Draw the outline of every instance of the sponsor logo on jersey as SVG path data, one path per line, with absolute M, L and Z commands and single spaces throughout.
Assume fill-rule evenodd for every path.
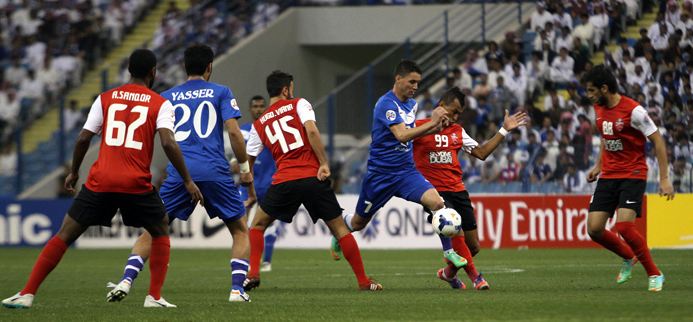
M 619 131 L 619 132 L 623 130 L 624 124 L 623 120 L 620 118 L 615 121 L 614 125 L 617 131 Z
M 429 160 L 430 164 L 452 164 L 453 162 L 452 156 L 452 152 L 448 151 L 433 151 L 429 153 Z
M 623 145 L 621 140 L 620 139 L 617 139 L 613 140 L 605 140 L 605 150 L 614 152 L 617 151 L 622 151 L 623 149 Z
M 396 117 L 396 112 L 393 110 L 387 110 L 385 115 L 387 120 L 390 121 L 394 121 Z
M 458 137 L 456 133 L 454 133 L 451 135 L 452 143 L 456 145 L 457 143 L 458 145 Z

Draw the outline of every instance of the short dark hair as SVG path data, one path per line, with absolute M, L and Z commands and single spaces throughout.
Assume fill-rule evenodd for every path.
M 591 83 L 595 87 L 600 88 L 605 84 L 608 88 L 609 92 L 614 93 L 618 92 L 618 87 L 616 79 L 614 75 L 611 70 L 606 67 L 602 64 L 601 64 L 594 67 L 583 76 L 582 81 L 584 84 Z
M 184 53 L 184 62 L 186 73 L 189 76 L 196 75 L 194 76 L 199 76 L 204 74 L 208 65 L 213 62 L 214 56 L 214 52 L 209 46 L 201 44 L 196 44 L 187 48 Z
M 451 105 L 455 99 L 457 99 L 462 107 L 464 107 L 466 102 L 465 98 L 466 98 L 465 94 L 461 92 L 461 91 L 458 86 L 454 86 L 446 91 L 442 96 L 439 101 L 438 104 L 439 105 L 444 102 L 446 106 L 447 106 Z
M 284 87 L 289 87 L 294 77 L 290 74 L 283 72 L 279 70 L 275 70 L 267 77 L 266 82 L 266 86 L 269 97 L 275 97 L 280 95 Z
M 137 49 L 129 56 L 128 70 L 133 78 L 143 79 L 149 74 L 152 69 L 156 67 L 157 61 L 155 54 L 151 50 L 145 49 Z
M 257 95 L 253 96 L 250 100 L 249 102 L 252 106 L 252 102 L 256 100 L 263 100 L 263 101 L 265 100 L 263 96 L 260 95 Z
M 415 72 L 419 74 L 422 74 L 421 68 L 419 67 L 417 63 L 411 60 L 402 60 L 397 66 L 395 70 L 395 76 L 399 76 L 403 77 L 413 72 Z

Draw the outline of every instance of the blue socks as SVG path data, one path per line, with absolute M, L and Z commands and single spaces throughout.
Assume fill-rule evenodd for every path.
M 246 277 L 249 267 L 248 259 L 233 258 L 230 262 L 230 266 L 232 271 L 232 290 L 238 290 L 244 293 L 243 283 Z

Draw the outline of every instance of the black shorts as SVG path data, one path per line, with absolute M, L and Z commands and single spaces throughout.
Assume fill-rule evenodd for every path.
M 94 192 L 83 186 L 68 212 L 68 215 L 83 226 L 91 226 L 96 225 L 107 226 L 111 226 L 111 221 L 119 208 L 124 224 L 128 226 L 139 227 L 152 227 L 158 225 L 166 215 L 164 206 L 155 188 L 151 192 L 143 194 L 135 194 L 104 192 Z
M 452 208 L 460 214 L 462 221 L 462 230 L 465 231 L 477 230 L 477 223 L 469 194 L 466 190 L 457 192 L 443 191 L 439 192 L 439 194 L 444 200 L 446 208 Z M 427 213 L 432 214 L 430 210 L 424 207 L 424 209 Z
M 617 208 L 625 208 L 634 210 L 639 218 L 641 216 L 641 212 L 643 196 L 646 189 L 646 181 L 639 179 L 599 179 L 590 203 L 589 212 L 601 211 L 609 213 L 612 217 Z
M 288 223 L 292 222 L 293 217 L 302 203 L 305 207 L 314 223 L 321 219 L 326 222 L 335 218 L 341 216 L 343 210 L 340 206 L 337 200 L 329 180 L 321 181 L 314 177 L 297 179 L 270 186 L 264 198 L 260 203 L 261 208 L 269 215 L 274 218 Z

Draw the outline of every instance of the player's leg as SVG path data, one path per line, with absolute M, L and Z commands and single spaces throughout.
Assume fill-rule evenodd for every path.
M 641 263 L 645 269 L 649 278 L 649 291 L 661 291 L 664 280 L 664 276 L 655 264 L 652 258 L 645 239 L 635 227 L 635 219 L 640 216 L 642 198 L 646 184 L 644 180 L 621 180 L 621 191 L 616 222 L 614 229 L 625 241 Z
M 161 292 L 167 273 L 170 257 L 170 241 L 168 232 L 169 230 L 169 221 L 167 216 L 163 215 L 158 222 L 144 225 L 144 228 L 148 231 L 151 236 L 150 271 L 151 271 L 149 292 L 145 299 L 144 307 L 176 307 L 175 305 L 168 302 L 161 296 Z
M 107 302 L 117 302 L 122 300 L 129 294 L 131 287 L 141 271 L 143 270 L 145 264 L 151 253 L 151 246 L 152 238 L 148 231 L 145 230 L 137 239 L 127 260 L 123 271 L 123 275 L 117 285 L 111 282 L 107 283 L 107 287 L 112 289 L 106 294 Z
M 108 206 L 103 194 L 93 192 L 83 187 L 66 215 L 58 232 L 46 244 L 37 259 L 27 282 L 22 290 L 15 295 L 2 301 L 3 306 L 11 308 L 28 308 L 32 306 L 34 297 L 39 287 L 48 275 L 59 263 L 67 249 L 89 226 L 98 224 L 107 225 L 115 214 L 116 209 Z
M 68 215 L 65 217 L 61 227 L 57 234 L 52 237 L 47 243 L 39 255 L 34 265 L 28 280 L 23 289 L 15 295 L 2 301 L 3 306 L 10 308 L 28 308 L 32 306 L 34 296 L 41 284 L 52 270 L 57 266 L 69 245 L 73 243 L 88 227 L 80 224 Z
M 123 275 L 118 284 L 108 283 L 107 287 L 112 288 L 107 295 L 107 302 L 114 302 L 123 300 L 128 294 L 138 275 L 144 268 L 145 263 L 149 259 L 151 252 L 151 244 L 152 238 L 148 231 L 144 230 L 135 243 L 130 254 L 127 259 L 123 271 Z M 159 194 L 168 215 L 169 225 L 175 219 L 187 220 L 194 210 L 195 205 L 191 205 L 189 195 L 182 182 L 174 182 L 170 180 L 166 180 L 162 185 Z
M 249 291 L 259 286 L 260 284 L 260 271 L 259 271 L 262 253 L 264 246 L 264 231 L 275 219 L 271 217 L 263 210 L 262 206 L 258 205 L 254 216 L 252 225 L 250 226 L 249 233 L 250 252 L 249 256 L 250 260 L 249 265 L 250 265 L 246 280 L 244 282 L 244 290 Z
M 407 200 L 420 203 L 426 208 L 431 210 L 432 214 L 446 206 L 444 200 L 428 181 L 424 179 L 422 175 L 416 171 L 406 178 L 402 186 L 402 190 L 397 195 Z M 456 253 L 453 247 L 451 238 L 440 235 L 438 235 L 443 251 L 444 257 L 451 262 L 457 267 L 462 267 L 467 264 L 467 260 L 463 257 Z
M 231 250 L 231 258 L 230 262 L 232 282 L 229 301 L 236 302 L 250 302 L 250 298 L 245 292 L 243 285 L 247 275 L 249 267 L 249 245 L 248 228 L 246 222 L 246 217 L 244 216 L 233 221 L 229 220 L 224 222 L 232 236 L 233 242 Z
M 261 267 L 261 272 L 267 272 L 271 271 L 271 264 L 274 247 L 276 240 L 278 236 L 279 222 L 275 222 L 265 230 L 264 241 L 264 246 L 263 257 Z
M 592 240 L 621 257 L 624 261 L 624 267 L 630 265 L 635 255 L 627 244 L 613 232 L 605 229 L 607 221 L 613 214 L 618 204 L 618 181 L 610 179 L 599 179 L 590 203 L 587 224 L 588 233 Z M 620 284 L 625 281 L 619 277 L 617 280 Z
M 351 232 L 340 217 L 336 217 L 325 222 L 326 223 L 334 237 L 338 242 L 344 257 L 350 265 L 356 277 L 360 289 L 374 291 L 382 290 L 382 285 L 371 280 L 366 274 L 359 248 Z
M 375 291 L 382 290 L 382 285 L 373 281 L 366 275 L 362 259 L 359 248 L 351 232 L 342 219 L 341 214 L 343 210 L 339 204 L 329 181 L 319 181 L 315 178 L 310 178 L 303 182 L 303 194 L 301 200 L 314 223 L 321 219 L 326 223 L 333 236 L 337 241 L 342 251 L 344 257 L 351 267 L 355 275 L 360 289 L 363 290 Z
M 170 256 L 169 217 L 167 216 L 166 209 L 157 191 L 153 190 L 151 193 L 134 195 L 132 194 L 119 194 L 114 198 L 121 211 L 122 218 L 125 225 L 135 227 L 143 227 L 151 236 L 151 248 L 149 260 L 150 276 L 150 285 L 149 290 L 144 302 L 144 307 L 177 307 L 166 301 L 161 295 L 161 291 L 166 278 Z
M 467 260 L 467 265 L 463 267 L 467 275 L 473 283 L 476 290 L 489 290 L 490 286 L 481 273 L 477 271 L 473 258 L 474 255 L 479 252 L 480 247 L 479 244 L 476 219 L 474 215 L 474 211 L 468 191 L 461 191 L 459 192 L 440 192 L 441 196 L 445 199 L 446 203 L 450 205 L 460 214 L 462 221 L 462 233 L 457 236 L 453 237 L 452 241 L 453 247 L 457 253 Z
M 359 231 L 365 228 L 379 209 L 383 206 L 394 196 L 398 186 L 398 182 L 393 176 L 389 176 L 378 174 L 368 171 L 364 177 L 361 190 L 354 213 L 343 214 L 344 223 L 350 231 Z M 341 257 L 341 249 L 337 239 L 333 237 L 331 240 L 331 255 L 334 260 L 339 260 Z

